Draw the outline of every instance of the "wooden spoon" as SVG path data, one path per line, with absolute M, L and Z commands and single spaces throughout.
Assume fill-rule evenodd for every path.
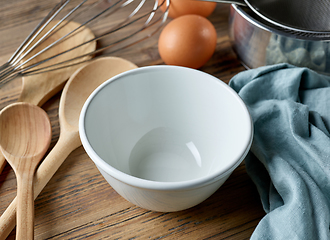
M 101 58 L 91 61 L 90 63 L 76 71 L 71 77 L 64 88 L 60 101 L 59 108 L 60 135 L 57 143 L 52 150 L 40 165 L 36 172 L 34 187 L 35 185 L 34 193 L 35 199 L 70 153 L 81 145 L 78 128 L 80 112 L 89 95 L 102 83 L 112 77 L 122 72 L 132 69 L 137 68 L 137 66 L 130 62 L 120 58 L 112 57 L 108 57 L 106 58 Z M 0 239 L 5 239 L 10 233 L 15 226 L 16 198 L 15 198 L 0 218 Z
M 75 71 L 82 66 L 77 65 L 71 67 L 24 77 L 22 79 L 22 90 L 18 100 L 18 102 L 27 102 L 41 107 L 48 99 L 61 90 L 66 82 L 74 71 Z M 28 64 L 35 63 L 42 59 L 45 59 L 49 57 L 78 45 L 86 41 L 94 38 L 94 36 L 90 29 L 84 28 L 69 39 L 55 46 L 37 57 Z M 96 42 L 92 42 L 65 54 L 53 59 L 47 63 L 47 65 L 56 63 L 57 62 L 61 62 L 80 55 L 94 51 L 96 47 Z M 56 40 L 77 28 L 80 24 L 74 22 L 70 22 L 62 28 L 39 46 L 31 53 L 27 57 L 27 58 L 33 54 L 41 50 Z M 1 173 L 6 163 L 5 159 L 0 153 L 0 173 Z M 57 21 L 52 21 L 43 31 L 43 33 L 47 31 L 57 23 Z M 87 56 L 82 59 L 88 59 L 91 57 Z
M 46 112 L 40 108 L 34 105 L 26 103 L 14 103 L 4 108 L 0 113 L 0 148 L 3 154 L 15 172 L 17 180 L 17 235 L 16 239 L 33 240 L 34 236 L 34 207 L 33 184 L 33 179 L 36 168 L 42 158 L 50 145 L 52 132 L 50 121 Z

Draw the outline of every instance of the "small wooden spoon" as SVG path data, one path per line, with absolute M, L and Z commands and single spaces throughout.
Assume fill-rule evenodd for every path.
M 26 103 L 14 103 L 4 108 L 0 113 L 0 148 L 3 154 L 15 172 L 17 179 L 17 239 L 33 240 L 34 236 L 34 211 L 33 182 L 34 174 L 37 166 L 50 145 L 52 132 L 50 121 L 46 112 L 40 108 L 34 105 Z
M 18 100 L 18 102 L 26 102 L 41 106 L 51 97 L 62 89 L 66 81 L 67 81 L 74 71 L 75 71 L 82 66 L 78 65 L 54 71 L 42 73 L 36 75 L 28 76 L 22 78 L 22 90 Z M 89 28 L 84 28 L 69 39 L 57 45 L 35 58 L 31 64 L 59 53 L 78 45 L 86 41 L 94 38 L 94 35 Z M 94 51 L 96 48 L 96 42 L 91 42 L 68 53 L 53 59 L 47 63 L 47 65 L 62 61 Z M 71 21 L 39 46 L 31 53 L 27 57 L 28 57 L 46 47 L 46 46 L 80 26 L 78 23 Z M 0 173 L 1 173 L 6 163 L 5 159 L 0 153 Z M 57 21 L 52 21 L 43 31 L 43 33 L 47 31 L 57 23 Z M 87 56 L 82 59 L 89 59 L 91 56 Z
M 58 141 L 52 150 L 43 161 L 37 170 L 35 177 L 34 190 L 34 196 L 36 198 L 70 153 L 81 145 L 78 128 L 80 112 L 85 102 L 91 93 L 101 84 L 110 78 L 122 72 L 132 69 L 137 68 L 137 66 L 126 60 L 114 57 L 107 57 L 94 60 L 85 66 L 76 71 L 71 77 L 64 88 L 60 101 L 59 108 L 60 136 Z M 15 198 L 0 218 L 0 239 L 5 239 L 10 233 L 15 226 L 16 198 Z

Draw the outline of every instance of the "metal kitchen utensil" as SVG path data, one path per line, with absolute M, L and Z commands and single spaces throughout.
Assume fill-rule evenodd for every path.
M 330 1 L 324 0 L 320 1 L 308 0 L 299 1 L 301 0 L 205 0 L 224 3 L 231 3 L 248 7 L 261 17 L 267 21 L 282 28 L 294 31 L 314 34 L 330 33 Z
M 89 61 L 85 56 L 95 56 L 95 54 L 110 55 L 120 50 L 127 48 L 148 38 L 156 33 L 167 19 L 167 12 L 171 0 L 117 0 L 113 1 L 103 0 L 61 0 L 48 14 L 29 35 L 8 61 L 4 65 L 0 66 L 0 87 L 4 84 L 19 76 L 26 76 L 56 70 L 83 63 Z M 91 28 L 96 37 L 65 51 L 59 53 L 36 62 L 31 61 L 40 57 L 45 52 L 64 41 L 66 41 L 83 29 L 85 27 Z M 103 41 L 103 45 L 95 50 L 90 52 L 64 61 L 54 62 L 56 58 L 94 41 Z M 41 50 L 35 51 L 40 45 L 69 23 L 69 22 L 82 22 L 79 26 L 64 36 L 57 39 Z M 108 18 L 106 23 L 113 22 L 113 26 L 105 32 L 101 32 L 100 30 L 105 18 L 111 14 L 112 18 Z M 120 11 L 129 6 L 133 9 L 128 16 L 123 16 Z M 59 19 L 53 27 L 46 31 L 48 25 L 57 19 Z M 163 14 L 159 7 L 165 4 L 167 9 Z M 131 26 L 130 31 L 124 30 Z M 116 38 L 119 34 L 121 38 Z M 100 24 L 100 20 L 104 20 Z

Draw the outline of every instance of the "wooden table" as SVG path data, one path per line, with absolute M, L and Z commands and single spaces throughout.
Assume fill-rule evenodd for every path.
M 35 202 L 35 239 L 186 239 L 248 239 L 264 214 L 258 194 L 255 187 L 246 172 L 244 162 L 238 167 L 222 187 L 207 200 L 195 207 L 184 211 L 169 213 L 162 213 L 149 211 L 136 206 L 128 202 L 116 193 L 103 178 L 85 152 L 82 146 L 72 152 L 39 196 Z M 54 5 L 53 1 L 25 0 L 2 1 L 0 11 L 0 63 L 5 62 L 33 28 L 41 17 Z M 200 69 L 213 75 L 227 83 L 237 73 L 244 70 L 232 49 L 228 35 L 228 25 L 229 5 L 223 4 L 218 4 L 214 12 L 209 18 L 216 28 L 218 34 L 216 51 L 207 64 Z M 113 55 L 130 60 L 139 66 L 162 64 L 157 48 L 157 41 L 159 34 L 141 43 Z M 16 182 L 14 173 L 8 164 L 0 176 L 0 214 L 4 211 L 16 194 Z M 58 106 L 61 92 L 42 105 L 51 118 L 53 135 L 51 147 L 55 144 L 58 139 L 60 127 L 58 120 Z M 0 90 L 0 100 L 1 108 L 17 100 L 21 87 L 21 79 L 17 79 Z M 10 235 L 7 239 L 15 239 L 15 230 Z

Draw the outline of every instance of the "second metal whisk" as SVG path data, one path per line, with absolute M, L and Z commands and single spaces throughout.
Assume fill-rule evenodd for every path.
M 160 29 L 167 19 L 167 11 L 163 12 L 158 8 L 162 5 L 166 5 L 168 9 L 171 0 L 115 0 L 114 2 L 101 0 L 82 0 L 78 1 L 70 0 L 61 0 L 36 27 L 30 34 L 6 63 L 0 67 L 0 87 L 4 84 L 19 76 L 26 76 L 60 69 L 80 64 L 90 60 L 92 56 L 99 54 L 105 55 L 109 55 L 140 42 L 153 35 Z M 92 26 L 95 30 L 95 36 L 82 40 L 75 45 L 55 54 L 50 56 L 45 53 L 51 49 L 59 45 Z M 104 41 L 103 45 L 95 50 L 79 55 L 72 54 L 66 58 L 62 56 L 96 41 Z M 104 32 L 98 31 L 98 25 L 102 25 L 102 21 L 108 20 L 114 23 L 111 28 Z M 62 34 L 57 34 L 60 37 L 50 40 L 54 36 L 72 22 L 76 23 L 73 29 Z M 122 16 L 120 10 L 129 6 L 132 8 L 128 16 Z M 118 39 L 115 35 L 120 31 L 123 32 Z M 130 28 L 130 31 L 124 31 L 128 26 L 135 26 Z M 112 18 L 108 18 L 111 14 Z

